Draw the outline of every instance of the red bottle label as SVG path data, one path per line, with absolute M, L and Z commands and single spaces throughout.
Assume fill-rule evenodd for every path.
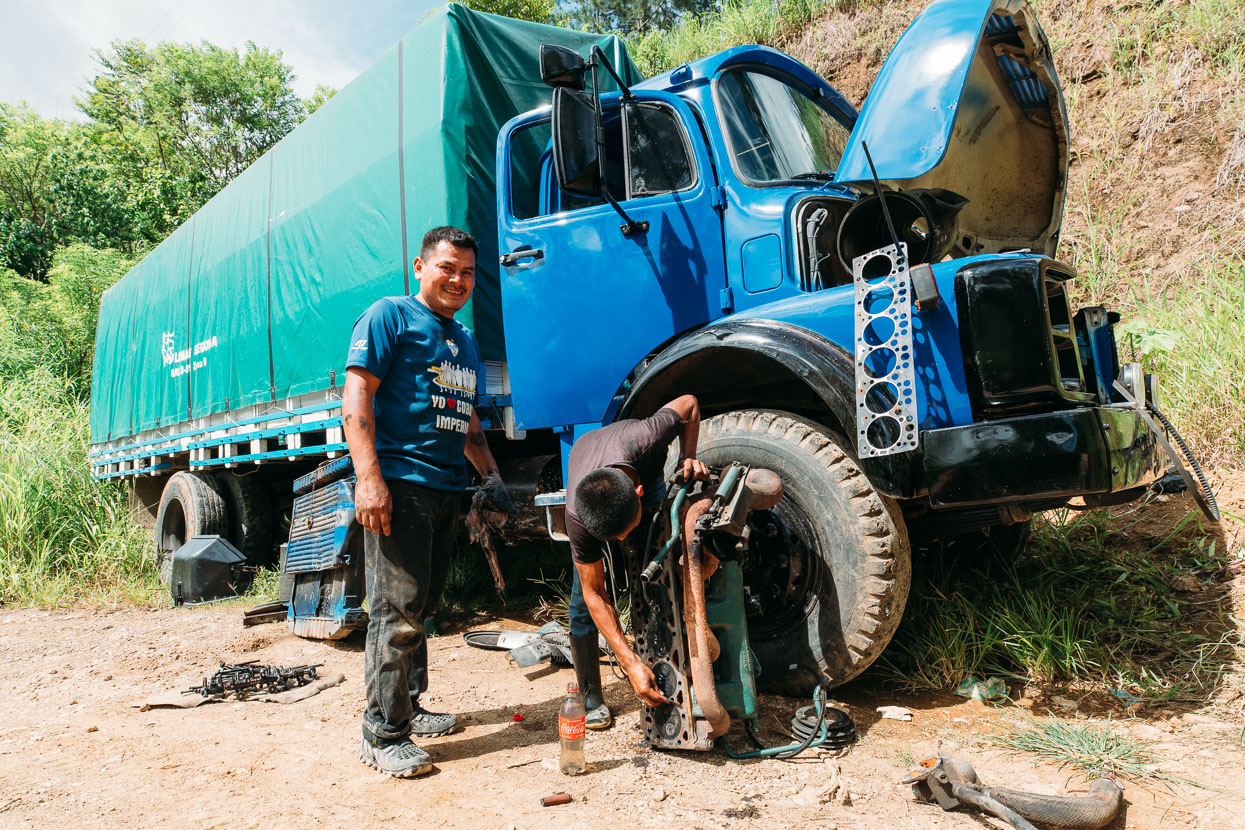
M 559 716 L 559 738 L 571 740 L 584 738 L 585 734 L 585 717 L 574 719 L 569 719 Z

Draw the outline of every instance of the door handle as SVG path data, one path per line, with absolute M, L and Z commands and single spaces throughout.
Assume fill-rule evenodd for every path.
M 544 253 L 542 249 L 523 249 L 504 254 L 500 257 L 500 261 L 503 266 L 510 266 L 515 264 L 524 259 L 531 258 L 535 262 L 542 260 L 544 257 Z

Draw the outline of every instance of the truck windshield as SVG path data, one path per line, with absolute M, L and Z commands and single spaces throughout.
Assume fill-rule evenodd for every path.
M 850 133 L 849 128 L 801 88 L 778 77 L 751 69 L 727 71 L 718 81 L 718 97 L 736 171 L 745 180 L 758 183 L 769 183 L 804 178 L 830 178 L 838 164 Z

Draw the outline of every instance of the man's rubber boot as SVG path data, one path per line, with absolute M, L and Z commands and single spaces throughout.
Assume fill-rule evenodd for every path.
M 586 712 L 585 726 L 590 729 L 599 730 L 608 728 L 612 723 L 612 715 L 603 698 L 600 669 L 600 647 L 597 633 L 581 637 L 570 637 L 570 650 L 580 691 L 583 695 Z
M 421 706 L 417 697 L 412 696 L 412 706 L 411 735 L 420 739 L 439 737 L 450 733 L 457 724 L 457 716 L 451 713 L 442 713 L 430 712 Z

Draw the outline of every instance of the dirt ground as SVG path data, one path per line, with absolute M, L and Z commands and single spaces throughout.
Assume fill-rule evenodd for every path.
M 944 696 L 902 697 L 858 682 L 834 691 L 860 726 L 860 742 L 840 758 L 814 751 L 792 761 L 729 761 L 721 752 L 684 754 L 652 751 L 639 740 L 637 703 L 625 682 L 608 678 L 606 694 L 619 719 L 613 730 L 588 735 L 589 774 L 570 779 L 556 771 L 556 712 L 572 671 L 545 666 L 520 671 L 505 653 L 471 648 L 455 630 L 431 640 L 432 708 L 457 712 L 464 726 L 452 735 L 424 742 L 436 762 L 433 773 L 415 780 L 392 780 L 364 766 L 358 758 L 363 697 L 361 639 L 333 643 L 298 640 L 282 622 L 243 629 L 237 605 L 163 610 L 69 611 L 0 610 L 0 827 L 143 827 L 256 828 L 374 826 L 386 820 L 405 827 L 559 828 L 648 827 L 731 828 L 980 828 L 1003 823 L 913 802 L 909 788 L 896 783 L 910 764 L 941 749 L 969 758 L 985 782 L 1052 794 L 1085 791 L 1073 772 L 991 748 L 982 738 L 1020 711 Z M 1154 742 L 1167 772 L 1203 785 L 1176 790 L 1127 784 L 1124 811 L 1111 828 L 1245 828 L 1245 782 L 1241 781 L 1241 722 L 1215 714 L 1116 716 L 1116 726 Z M 152 694 L 186 688 L 212 672 L 219 660 L 284 664 L 323 663 L 323 674 L 344 673 L 345 682 L 298 703 L 220 702 L 195 708 L 139 710 L 135 705 Z M 798 701 L 765 697 L 762 738 L 774 744 Z M 907 705 L 916 715 L 911 722 L 878 719 L 876 706 Z M 563 790 L 574 796 L 570 805 L 542 808 L 538 798 Z M 496 619 L 474 628 L 530 628 L 527 620 Z M 1065 701 L 1064 717 L 1085 717 Z

